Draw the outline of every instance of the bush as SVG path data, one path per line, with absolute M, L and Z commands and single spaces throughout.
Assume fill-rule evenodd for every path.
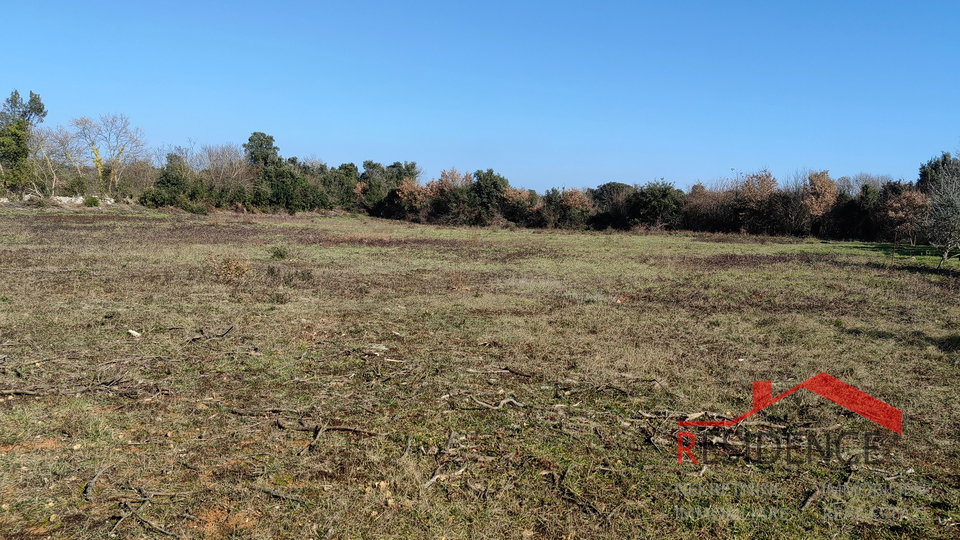
M 67 182 L 62 188 L 63 193 L 68 196 L 81 196 L 85 194 L 87 189 L 86 179 L 80 176 L 75 176 L 68 180 Z
M 100 201 L 97 197 L 93 196 L 86 196 L 83 200 L 83 205 L 86 207 L 96 207 L 100 205 Z
M 158 208 L 164 206 L 169 206 L 174 204 L 174 197 L 171 197 L 166 191 L 155 188 L 148 188 L 143 191 L 138 199 L 139 204 L 152 208 Z

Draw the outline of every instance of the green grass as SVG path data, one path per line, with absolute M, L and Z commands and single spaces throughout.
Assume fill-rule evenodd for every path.
M 934 272 L 938 257 L 918 247 L 900 246 L 893 265 L 887 245 L 675 233 L 646 235 L 433 227 L 359 217 L 134 214 L 98 209 L 0 211 L 0 362 L 0 477 L 0 538 L 161 537 L 154 525 L 185 538 L 471 538 L 712 537 L 955 538 L 958 516 L 957 378 L 960 361 L 960 281 L 954 261 L 945 273 Z M 676 462 L 677 415 L 742 413 L 750 408 L 752 380 L 771 380 L 777 393 L 824 370 L 904 410 L 904 435 L 885 435 L 880 463 L 764 463 L 722 456 L 705 468 Z M 848 431 L 872 430 L 875 425 L 812 393 L 802 392 L 757 417 L 800 433 L 839 424 Z M 925 495 L 878 500 L 812 494 L 824 484 L 892 482 L 921 484 Z M 766 497 L 684 498 L 674 486 L 687 483 L 780 483 L 782 489 Z M 926 508 L 933 521 L 826 520 L 825 510 L 879 505 Z M 679 520 L 676 509 L 719 507 L 783 510 L 789 520 Z M 849 440 L 842 449 L 848 458 L 858 450 Z M 730 440 L 740 441 L 746 428 L 738 427 Z M 86 484 L 105 467 L 88 495 Z M 130 514 L 132 506 L 153 526 Z

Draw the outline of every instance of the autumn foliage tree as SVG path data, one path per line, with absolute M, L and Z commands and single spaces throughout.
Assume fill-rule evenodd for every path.
M 773 198 L 778 186 L 776 178 L 766 168 L 754 173 L 748 174 L 739 182 L 736 199 L 737 212 L 743 230 L 752 233 L 770 234 L 774 227 L 774 215 Z
M 474 181 L 471 173 L 461 173 L 454 167 L 440 172 L 440 178 L 432 180 L 426 184 L 426 190 L 430 203 L 429 217 L 433 221 L 446 224 L 467 225 L 472 224 L 475 217 L 475 209 L 470 206 L 470 187 Z
M 919 230 L 928 201 L 927 196 L 910 184 L 898 181 L 885 183 L 881 189 L 877 206 L 880 224 L 887 237 L 891 239 L 893 243 L 891 257 L 893 261 L 899 242 L 905 237 L 911 236 Z
M 809 216 L 811 232 L 815 235 L 819 233 L 823 226 L 823 218 L 833 207 L 836 202 L 838 193 L 837 185 L 826 170 L 809 173 L 804 191 L 803 204 Z

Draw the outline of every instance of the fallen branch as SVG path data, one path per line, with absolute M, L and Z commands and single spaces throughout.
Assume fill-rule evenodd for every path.
M 503 366 L 505 367 L 501 368 L 515 375 L 527 378 L 531 378 L 534 376 L 512 368 L 508 366 Z
M 86 500 L 91 501 L 93 498 L 93 494 L 94 486 L 99 477 L 109 468 L 109 465 L 102 468 L 95 474 L 91 480 L 86 483 L 84 490 L 84 495 Z
M 218 339 L 223 337 L 227 335 L 235 327 L 230 326 L 227 330 L 220 334 L 212 334 L 207 336 L 202 328 L 199 331 L 199 335 L 196 335 L 186 340 L 186 343 L 189 343 L 201 340 L 205 340 L 208 341 L 214 339 Z
M 284 494 L 268 488 L 256 486 L 251 486 L 255 489 L 262 492 L 270 495 L 279 499 L 295 502 L 306 505 L 307 503 L 306 501 Z
M 510 404 L 514 405 L 521 408 L 526 406 L 526 405 L 511 398 L 507 398 L 502 400 L 495 406 L 480 400 L 475 397 L 471 396 L 471 399 L 478 404 L 489 409 L 502 409 L 505 405 Z
M 307 452 L 312 450 L 314 446 L 317 442 L 324 431 L 326 431 L 325 426 L 323 429 L 318 425 L 314 427 L 314 436 L 311 442 L 296 455 L 300 456 Z
M 142 522 L 153 529 L 162 534 L 176 538 L 180 538 L 181 537 L 177 534 L 166 530 L 147 519 L 139 513 L 139 509 L 135 509 L 124 501 L 123 505 L 128 509 L 130 513 L 136 517 Z M 143 506 L 139 507 L 143 509 Z M 125 518 L 121 518 L 122 521 Z
M 442 463 L 436 470 L 432 478 L 426 482 L 423 486 L 425 489 L 430 487 L 434 483 L 438 481 L 445 481 L 453 477 L 459 476 L 465 472 L 468 466 L 466 465 L 457 471 L 451 474 L 440 474 L 439 472 L 443 465 Z
M 554 475 L 555 486 L 560 490 L 561 498 L 573 503 L 587 513 L 593 513 L 598 516 L 602 516 L 601 511 L 591 502 L 582 498 L 575 493 L 564 483 L 569 470 L 569 468 L 558 478 Z
M 727 420 L 733 419 L 731 417 L 723 414 L 704 411 L 693 413 L 674 411 L 665 411 L 655 414 L 645 412 L 641 410 L 637 410 L 637 414 L 643 418 L 626 418 L 630 421 L 640 421 L 644 419 L 658 419 L 683 418 L 688 421 L 700 418 L 706 415 L 715 418 L 719 418 Z
M 322 428 L 321 432 L 330 431 L 337 431 L 355 433 L 370 436 L 382 436 L 382 434 L 375 432 L 347 426 L 339 425 L 329 426 L 329 425 Z M 284 424 L 279 420 L 277 420 L 276 424 L 278 428 L 299 431 L 315 431 L 320 428 L 319 424 L 312 426 L 293 426 Z
M 800 510 L 803 511 L 807 510 L 819 497 L 821 494 L 821 490 L 818 488 L 808 496 L 805 501 Z
M 843 428 L 841 424 L 834 424 L 836 425 L 825 427 L 800 427 L 796 429 L 799 431 L 831 431 Z
M 404 457 L 408 455 L 411 448 L 412 442 L 412 438 L 408 436 L 407 439 L 405 448 L 401 455 L 394 461 L 398 463 L 404 458 Z
M 0 395 L 32 395 L 30 396 L 40 395 L 39 392 L 24 390 L 9 389 L 11 390 L 0 390 Z
M 709 437 L 703 439 L 703 442 L 716 446 L 726 446 L 745 447 L 762 450 L 791 449 L 802 449 L 807 447 L 806 445 L 801 443 L 785 444 L 768 444 L 759 446 L 745 442 L 727 439 L 716 436 L 711 438 Z
M 298 431 L 315 431 L 318 426 L 307 426 L 302 424 L 298 426 L 284 424 L 279 418 L 275 423 L 276 426 L 281 429 L 291 430 Z
M 784 429 L 788 426 L 777 424 L 761 421 L 752 421 L 750 422 L 740 422 L 739 426 L 740 425 L 747 426 L 751 426 L 766 427 L 772 429 Z
M 338 431 L 355 433 L 370 436 L 382 436 L 382 434 L 380 433 L 344 426 L 329 426 L 325 428 L 325 431 Z
M 268 409 L 251 410 L 235 409 L 231 409 L 229 413 L 241 416 L 262 416 L 270 414 L 292 413 L 301 416 L 307 415 L 308 413 L 298 410 L 293 409 L 272 408 Z

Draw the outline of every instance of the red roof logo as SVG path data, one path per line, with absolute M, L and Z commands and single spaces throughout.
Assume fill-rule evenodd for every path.
M 735 419 L 727 421 L 678 421 L 680 427 L 726 427 L 733 426 L 797 391 L 802 388 L 809 390 L 846 408 L 880 425 L 902 435 L 902 411 L 826 373 L 822 372 L 793 388 L 775 397 L 772 394 L 772 381 L 753 381 L 753 408 Z

